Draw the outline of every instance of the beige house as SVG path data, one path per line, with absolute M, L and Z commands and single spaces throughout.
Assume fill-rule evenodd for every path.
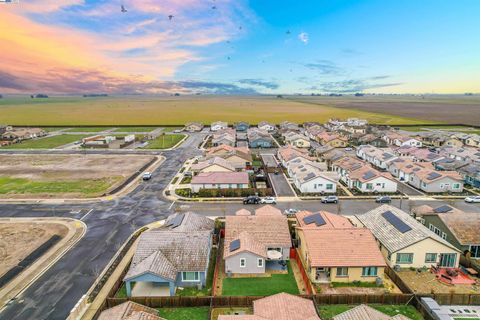
M 185 125 L 185 130 L 189 132 L 198 132 L 202 130 L 204 125 L 198 122 L 190 122 Z
M 302 135 L 294 133 L 295 134 L 291 134 L 285 135 L 285 139 L 286 143 L 298 148 L 309 148 L 310 146 L 310 140 L 306 137 Z
M 383 257 L 371 232 L 364 228 L 357 228 L 345 217 L 323 211 L 314 213 L 307 211 L 301 211 L 296 214 L 297 224 L 296 233 L 301 260 L 311 281 L 315 283 L 346 282 L 360 281 L 365 282 L 375 282 L 378 277 L 382 278 L 386 264 Z
M 407 213 L 395 207 L 388 205 L 383 205 L 364 214 L 356 215 L 361 224 L 370 230 L 379 243 L 380 249 L 390 267 L 397 265 L 402 268 L 418 268 L 435 266 L 444 267 L 458 267 L 461 252 L 451 244 L 430 230 Z
M 216 156 L 207 160 L 196 163 L 191 166 L 191 171 L 195 173 L 206 172 L 232 172 L 236 171 L 235 167 L 228 161 L 220 157 Z

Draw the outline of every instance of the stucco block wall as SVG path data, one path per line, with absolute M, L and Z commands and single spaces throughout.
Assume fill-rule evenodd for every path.
M 330 272 L 330 276 L 331 282 L 351 282 L 355 281 L 368 282 L 375 282 L 377 277 L 383 278 L 384 272 L 384 267 L 378 267 L 377 272 L 377 276 L 367 277 L 362 276 L 362 267 L 349 267 L 348 270 L 348 276 L 346 277 L 338 277 L 336 276 L 337 270 L 337 268 L 333 267 Z

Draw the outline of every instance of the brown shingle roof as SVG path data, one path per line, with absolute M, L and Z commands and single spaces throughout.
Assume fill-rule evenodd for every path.
M 360 228 L 351 228 L 349 229 L 307 229 L 303 230 L 305 240 L 305 244 L 309 253 L 309 258 L 313 267 L 353 267 L 376 266 L 386 266 L 384 259 L 372 234 L 368 229 Z
M 106 310 L 101 313 L 98 320 L 166 320 L 158 316 L 158 312 L 156 309 L 150 308 L 134 302 L 128 301 L 123 303 L 112 308 Z

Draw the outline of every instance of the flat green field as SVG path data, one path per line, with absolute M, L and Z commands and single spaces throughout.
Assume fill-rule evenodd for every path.
M 56 136 L 30 140 L 27 140 L 23 142 L 14 144 L 0 148 L 11 149 L 50 149 L 54 148 L 80 140 L 88 136 L 89 135 L 60 135 Z
M 388 305 L 372 304 L 368 306 L 375 308 L 377 310 L 390 316 L 394 316 L 398 314 L 401 314 L 413 320 L 423 320 L 423 318 L 419 312 L 413 306 L 409 305 Z M 352 305 L 322 305 L 318 308 L 321 319 L 328 320 L 339 314 L 349 310 L 356 306 Z
M 113 129 L 114 128 L 104 127 L 75 127 L 67 130 L 65 131 L 70 132 L 84 132 L 95 133 Z
M 368 119 L 371 123 L 388 124 L 414 124 L 433 123 L 428 120 L 417 120 L 412 117 L 396 116 L 390 114 L 388 109 L 384 112 L 371 112 L 350 108 L 333 107 L 329 102 L 307 101 L 288 99 L 281 99 L 269 96 L 191 96 L 171 97 L 123 96 L 106 98 L 54 97 L 44 100 L 25 98 L 5 98 L 0 100 L 0 118 L 2 122 L 14 125 L 48 125 L 71 126 L 100 125 L 112 126 L 131 125 L 182 125 L 190 121 L 198 121 L 208 124 L 214 121 L 222 120 L 231 123 L 241 121 L 256 123 L 265 120 L 277 123 L 288 120 L 300 123 L 306 121 L 317 121 L 324 122 L 333 117 L 338 118 L 358 117 Z
M 186 136 L 182 134 L 165 134 L 167 135 L 162 135 L 160 136 L 154 140 L 149 141 L 147 146 L 144 148 L 149 149 L 166 149 L 171 148 L 174 146 Z
M 154 127 L 119 127 L 121 128 L 117 128 L 113 131 L 117 132 L 121 132 L 132 133 L 136 132 L 143 133 L 148 133 L 158 128 Z
M 90 180 L 85 179 L 66 181 L 33 181 L 28 179 L 4 177 L 0 177 L 0 194 L 4 195 L 9 194 L 41 194 L 64 193 L 71 193 L 80 194 L 84 196 L 90 196 L 100 194 L 109 188 L 118 178 L 106 178 Z

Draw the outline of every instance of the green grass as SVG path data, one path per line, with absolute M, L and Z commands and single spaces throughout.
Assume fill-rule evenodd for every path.
M 70 127 L 42 127 L 43 130 L 47 132 L 53 132 L 66 129 L 70 129 Z
M 212 287 L 215 269 L 217 253 L 217 248 L 212 248 L 209 260 L 209 267 L 207 275 L 206 287 L 201 290 L 193 287 L 184 287 L 182 291 L 177 289 L 176 296 L 210 296 Z
M 189 307 L 185 308 L 158 308 L 160 317 L 164 318 L 167 320 L 208 320 L 209 312 L 209 307 Z
M 148 149 L 166 149 L 171 148 L 184 138 L 185 135 L 181 134 L 170 134 L 166 135 L 162 135 L 155 139 L 156 140 L 151 140 L 149 141 L 147 146 L 145 147 Z
M 182 129 L 184 127 L 163 127 L 162 130 L 164 132 L 173 132 L 173 131 Z
M 126 285 L 124 282 L 122 285 L 116 293 L 115 296 L 115 298 L 127 298 Z
M 121 132 L 132 133 L 137 132 L 144 133 L 148 133 L 158 128 L 154 127 L 121 127 L 114 130 L 116 132 Z
M 223 281 L 222 295 L 227 296 L 264 296 L 276 294 L 282 292 L 293 294 L 300 294 L 289 262 L 288 264 L 288 274 L 274 274 L 270 277 L 233 278 L 225 278 Z
M 413 306 L 409 305 L 388 305 L 372 304 L 368 306 L 370 306 L 381 312 L 382 312 L 390 316 L 394 316 L 398 314 L 401 314 L 413 320 L 423 320 L 423 318 L 419 312 Z M 328 320 L 339 314 L 349 310 L 355 307 L 354 305 L 344 305 L 340 304 L 338 305 L 322 305 L 318 307 L 319 312 L 321 319 Z
M 59 135 L 43 138 L 28 140 L 18 143 L 3 147 L 1 148 L 12 149 L 50 149 L 62 146 L 82 139 L 83 138 L 88 137 L 88 135 Z
M 233 307 L 231 308 L 213 308 L 212 311 L 212 316 L 211 320 L 218 320 L 219 315 L 234 315 L 236 311 L 237 312 L 243 312 L 243 314 L 247 314 L 249 315 L 253 314 L 253 312 L 252 308 L 238 307 Z
M 108 127 L 75 127 L 65 131 L 70 132 L 86 132 L 95 133 L 113 129 L 114 128 Z
M 44 194 L 67 193 L 79 193 L 86 196 L 96 195 L 104 192 L 121 177 L 96 179 L 94 180 L 87 180 L 51 181 L 37 181 L 21 178 L 4 177 L 0 177 L 0 194 Z

